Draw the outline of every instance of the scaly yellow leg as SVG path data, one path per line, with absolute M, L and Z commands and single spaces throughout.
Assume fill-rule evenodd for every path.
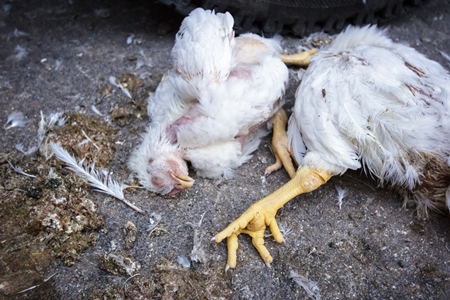
M 287 117 L 286 112 L 281 108 L 274 116 L 273 133 L 272 144 L 276 160 L 274 164 L 266 168 L 265 175 L 268 175 L 284 166 L 291 178 L 295 175 L 295 168 L 293 165 L 288 145 L 288 139 L 286 131 Z M 316 53 L 316 49 L 313 49 L 295 54 L 285 55 L 281 53 L 280 57 L 284 63 L 298 65 L 302 67 L 307 67 L 310 62 L 310 58 Z
M 297 65 L 302 67 L 306 67 L 309 65 L 311 57 L 316 53 L 316 49 L 314 47 L 313 49 L 295 54 L 287 55 L 281 54 L 280 57 L 285 64 L 290 64 Z
M 218 243 L 227 237 L 227 247 L 228 251 L 227 268 L 235 268 L 239 234 L 244 233 L 250 235 L 254 246 L 267 265 L 274 261 L 264 244 L 264 233 L 267 225 L 275 239 L 279 243 L 283 242 L 283 237 L 281 232 L 275 219 L 276 212 L 294 197 L 300 194 L 310 192 L 316 189 L 329 180 L 333 176 L 329 172 L 321 170 L 314 170 L 306 167 L 300 168 L 296 173 L 294 168 L 288 147 L 288 140 L 286 130 L 287 116 L 284 110 L 280 109 L 274 116 L 274 133 L 272 143 L 275 153 L 276 163 L 266 169 L 266 175 L 278 169 L 283 165 L 291 177 L 291 180 L 273 193 L 250 206 L 243 214 L 222 231 L 215 236 L 214 240 Z M 316 53 L 316 48 L 311 50 L 292 55 L 279 55 L 284 63 L 298 65 L 304 67 L 309 65 L 311 56 Z
M 287 119 L 287 115 L 285 111 L 281 108 L 274 116 L 273 127 L 273 131 L 272 144 L 275 157 L 276 160 L 275 163 L 267 167 L 265 171 L 265 175 L 268 175 L 284 166 L 285 169 L 291 178 L 294 177 L 296 169 L 293 164 L 290 153 L 288 145 L 288 138 L 286 130 Z
M 329 172 L 321 170 L 315 170 L 305 167 L 303 167 L 298 170 L 293 178 L 283 186 L 268 196 L 251 205 L 243 214 L 222 231 L 215 236 L 214 240 L 218 243 L 227 237 L 228 257 L 227 268 L 235 268 L 236 264 L 236 254 L 238 246 L 238 236 L 241 232 L 252 236 L 252 243 L 266 264 L 270 264 L 273 260 L 268 250 L 264 245 L 264 233 L 267 226 L 268 226 L 276 242 L 282 243 L 283 237 L 275 219 L 276 212 L 294 197 L 300 194 L 310 192 L 316 189 L 329 180 L 333 176 Z

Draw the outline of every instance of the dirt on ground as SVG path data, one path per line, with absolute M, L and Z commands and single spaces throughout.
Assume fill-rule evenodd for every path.
M 284 233 L 285 243 L 277 244 L 267 232 L 266 244 L 274 259 L 270 269 L 265 265 L 246 236 L 239 236 L 238 264 L 236 269 L 225 271 L 227 253 L 225 242 L 217 244 L 210 239 L 231 222 L 251 204 L 287 182 L 289 176 L 282 170 L 265 177 L 264 169 L 273 162 L 269 136 L 265 139 L 250 161 L 237 170 L 235 178 L 230 180 L 209 180 L 192 175 L 196 181 L 192 188 L 172 198 L 161 196 L 139 188 L 126 166 L 127 159 L 149 122 L 145 101 L 171 66 L 170 53 L 176 32 L 183 18 L 171 9 L 152 1 L 12 1 L 0 1 L 0 123 L 5 125 L 0 132 L 0 299 L 308 299 L 450 299 L 450 241 L 448 216 L 433 214 L 426 219 L 419 218 L 412 207 L 403 207 L 400 197 L 357 170 L 334 178 L 315 192 L 297 197 L 278 212 L 277 219 Z M 428 1 L 388 26 L 394 40 L 407 43 L 450 70 L 450 2 L 445 0 Z M 124 190 L 124 199 L 145 212 L 141 214 L 120 200 L 93 188 L 50 151 L 51 143 L 57 143 L 86 168 L 93 163 L 101 176 L 131 186 Z M 320 34 L 309 40 L 284 35 L 283 43 L 286 51 L 295 51 L 305 47 L 327 43 L 330 37 Z M 285 108 L 290 113 L 300 69 L 291 68 Z M 15 121 L 7 120 L 12 112 L 22 112 Z M 338 192 L 347 191 L 342 203 L 338 204 Z

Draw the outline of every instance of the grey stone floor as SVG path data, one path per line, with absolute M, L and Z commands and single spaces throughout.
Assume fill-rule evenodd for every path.
M 275 259 L 270 269 L 265 266 L 251 244 L 249 237 L 240 237 L 237 269 L 225 273 L 226 243 L 216 244 L 209 240 L 241 213 L 253 202 L 273 191 L 289 178 L 282 170 L 264 179 L 263 170 L 272 160 L 267 137 L 252 160 L 237 171 L 235 179 L 221 182 L 198 178 L 194 187 L 174 198 L 167 199 L 140 189 L 127 195 L 127 199 L 147 211 L 146 215 L 138 214 L 118 201 L 99 193 L 93 193 L 105 222 L 97 246 L 86 250 L 78 263 L 68 268 L 59 261 L 53 263 L 46 274 L 56 274 L 51 279 L 59 299 L 101 299 L 139 299 L 126 293 L 126 286 L 136 289 L 139 284 L 137 278 L 147 278 L 155 287 L 147 298 L 184 299 L 307 299 L 307 293 L 290 278 L 291 270 L 316 282 L 323 299 L 450 299 L 450 253 L 449 218 L 434 214 L 428 220 L 419 219 L 412 208 L 403 208 L 401 200 L 390 190 L 378 187 L 375 181 L 358 172 L 350 172 L 332 179 L 325 186 L 310 194 L 297 197 L 280 210 L 277 216 L 279 222 L 291 230 L 284 244 L 277 244 L 269 236 L 265 243 Z M 162 75 L 170 66 L 169 55 L 175 35 L 182 18 L 170 9 L 150 1 L 47 1 L 0 1 L 0 122 L 4 125 L 8 114 L 14 111 L 24 112 L 30 126 L 19 130 L 0 130 L 0 152 L 10 151 L 18 141 L 27 144 L 35 136 L 41 111 L 46 114 L 58 111 L 78 111 L 97 117 L 90 108 L 94 105 L 106 115 L 114 106 L 125 106 L 130 100 L 116 88 L 108 98 L 100 98 L 101 87 L 108 84 L 108 77 L 130 72 L 144 77 L 144 86 L 135 97 L 142 99 L 156 87 Z M 436 0 L 424 4 L 407 15 L 389 24 L 389 31 L 394 40 L 406 42 L 450 70 L 450 1 Z M 129 153 L 138 142 L 138 134 L 143 131 L 148 121 L 146 115 L 122 126 L 115 125 L 118 130 L 115 159 L 110 168 L 118 180 L 128 180 L 129 173 L 125 165 Z M 99 257 L 106 253 L 124 251 L 134 257 L 142 266 L 140 275 L 125 282 L 128 277 L 114 276 L 98 267 Z M 177 262 L 177 256 L 189 257 L 194 241 L 194 231 L 186 222 L 198 223 L 204 214 L 199 241 L 209 259 L 206 264 L 192 262 L 190 268 L 183 268 Z M 124 250 L 123 225 L 131 220 L 138 229 L 137 241 L 132 249 Z M 161 225 L 168 231 L 158 236 L 148 236 L 147 228 L 156 220 L 155 214 L 161 216 Z M 297 83 L 295 79 L 296 70 L 292 70 L 291 86 L 288 91 L 286 109 L 290 108 Z M 349 191 L 340 209 L 337 203 L 336 185 Z M 10 298 L 33 299 L 33 291 Z M 294 48 L 300 42 L 292 37 L 285 42 Z M 162 261 L 171 266 L 171 271 L 163 272 L 160 266 Z M 143 63 L 138 69 L 137 61 Z

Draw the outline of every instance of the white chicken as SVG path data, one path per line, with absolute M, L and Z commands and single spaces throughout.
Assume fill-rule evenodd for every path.
M 268 131 L 264 127 L 283 104 L 283 96 L 288 78 L 288 70 L 279 57 L 280 45 L 276 39 L 266 39 L 253 34 L 245 34 L 235 38 L 233 28 L 233 17 L 228 13 L 216 13 L 199 8 L 193 11 L 183 20 L 171 53 L 173 67 L 163 79 L 152 96 L 148 99 L 148 112 L 151 122 L 141 144 L 130 156 L 128 166 L 136 175 L 142 185 L 149 190 L 163 194 L 173 195 L 182 190 L 191 187 L 194 181 L 188 175 L 187 160 L 200 176 L 211 178 L 232 177 L 234 169 L 246 162 L 259 144 L 261 138 Z
M 241 233 L 252 235 L 253 243 L 265 262 L 272 263 L 272 257 L 264 245 L 264 232 L 267 225 L 277 242 L 282 242 L 283 238 L 275 219 L 276 211 L 297 195 L 315 190 L 335 175 L 343 174 L 348 169 L 356 170 L 361 168 L 378 178 L 380 182 L 389 184 L 397 189 L 405 198 L 405 202 L 415 202 L 419 214 L 426 214 L 429 209 L 446 211 L 450 206 L 450 115 L 450 75 L 442 66 L 407 46 L 395 43 L 387 36 L 386 31 L 373 26 L 361 27 L 349 27 L 328 46 L 312 57 L 311 62 L 296 93 L 296 102 L 288 124 L 289 150 L 300 167 L 290 181 L 272 194 L 254 204 L 224 230 L 215 236 L 216 243 L 228 238 L 228 267 L 235 268 L 236 262 L 237 236 Z M 289 165 L 287 159 L 284 164 Z

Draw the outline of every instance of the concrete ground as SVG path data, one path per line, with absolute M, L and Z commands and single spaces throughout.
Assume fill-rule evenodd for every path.
M 63 111 L 68 121 L 87 130 L 107 130 L 69 117 L 76 112 L 88 118 L 105 121 L 116 132 L 108 149 L 114 149 L 108 168 L 115 180 L 131 182 L 126 165 L 127 158 L 149 121 L 146 115 L 145 102 L 148 93 L 155 89 L 164 72 L 171 66 L 169 53 L 182 18 L 171 9 L 150 1 L 46 1 L 0 1 L 0 123 L 5 124 L 10 113 L 20 110 L 26 118 L 27 126 L 0 130 L 0 164 L 3 178 L 0 178 L 0 269 L 0 299 L 308 299 L 308 294 L 296 281 L 295 273 L 315 282 L 319 290 L 311 297 L 327 299 L 450 299 L 450 242 L 448 217 L 433 214 L 427 219 L 418 218 L 413 208 L 403 208 L 401 199 L 391 190 L 378 187 L 375 181 L 358 172 L 350 172 L 335 178 L 313 193 L 297 197 L 278 212 L 277 219 L 287 232 L 285 244 L 277 244 L 268 236 L 265 243 L 274 258 L 271 268 L 267 268 L 254 249 L 249 238 L 241 235 L 237 269 L 226 272 L 226 244 L 210 242 L 211 238 L 255 201 L 273 191 L 289 179 L 283 170 L 264 178 L 264 168 L 273 161 L 267 137 L 249 162 L 237 170 L 234 180 L 215 181 L 197 177 L 193 188 L 172 198 L 165 198 L 141 189 L 126 192 L 125 198 L 147 212 L 140 215 L 118 200 L 94 191 L 86 185 L 79 185 L 91 195 L 98 208 L 89 210 L 83 217 L 103 217 L 104 225 L 85 227 L 79 232 L 94 238 L 71 260 L 49 248 L 55 228 L 30 226 L 30 220 L 41 198 L 27 192 L 20 211 L 15 211 L 10 195 L 21 195 L 23 181 L 15 189 L 10 187 L 15 174 L 6 162 L 14 159 L 14 163 L 40 178 L 50 165 L 41 155 L 20 156 L 14 146 L 20 142 L 26 147 L 35 143 L 41 111 L 45 116 Z M 407 43 L 450 70 L 450 0 L 428 1 L 408 14 L 388 24 L 390 34 L 394 40 Z M 133 78 L 133 100 L 109 83 L 109 76 Z M 45 268 L 29 255 L 13 256 L 29 248 L 37 249 L 34 254 L 47 252 Z M 292 69 L 290 87 L 286 95 L 288 111 L 292 107 L 298 69 Z M 71 173 L 52 160 L 51 165 L 66 184 Z M 291 50 L 303 42 L 287 36 L 284 44 Z M 203 253 L 201 262 L 194 261 L 190 253 L 195 245 Z M 337 203 L 337 188 L 348 190 L 341 207 Z M 50 132 L 56 140 L 67 139 L 69 134 Z M 76 241 L 68 233 L 57 242 Z M 15 234 L 21 227 L 34 229 Z M 102 115 L 94 113 L 93 105 Z

